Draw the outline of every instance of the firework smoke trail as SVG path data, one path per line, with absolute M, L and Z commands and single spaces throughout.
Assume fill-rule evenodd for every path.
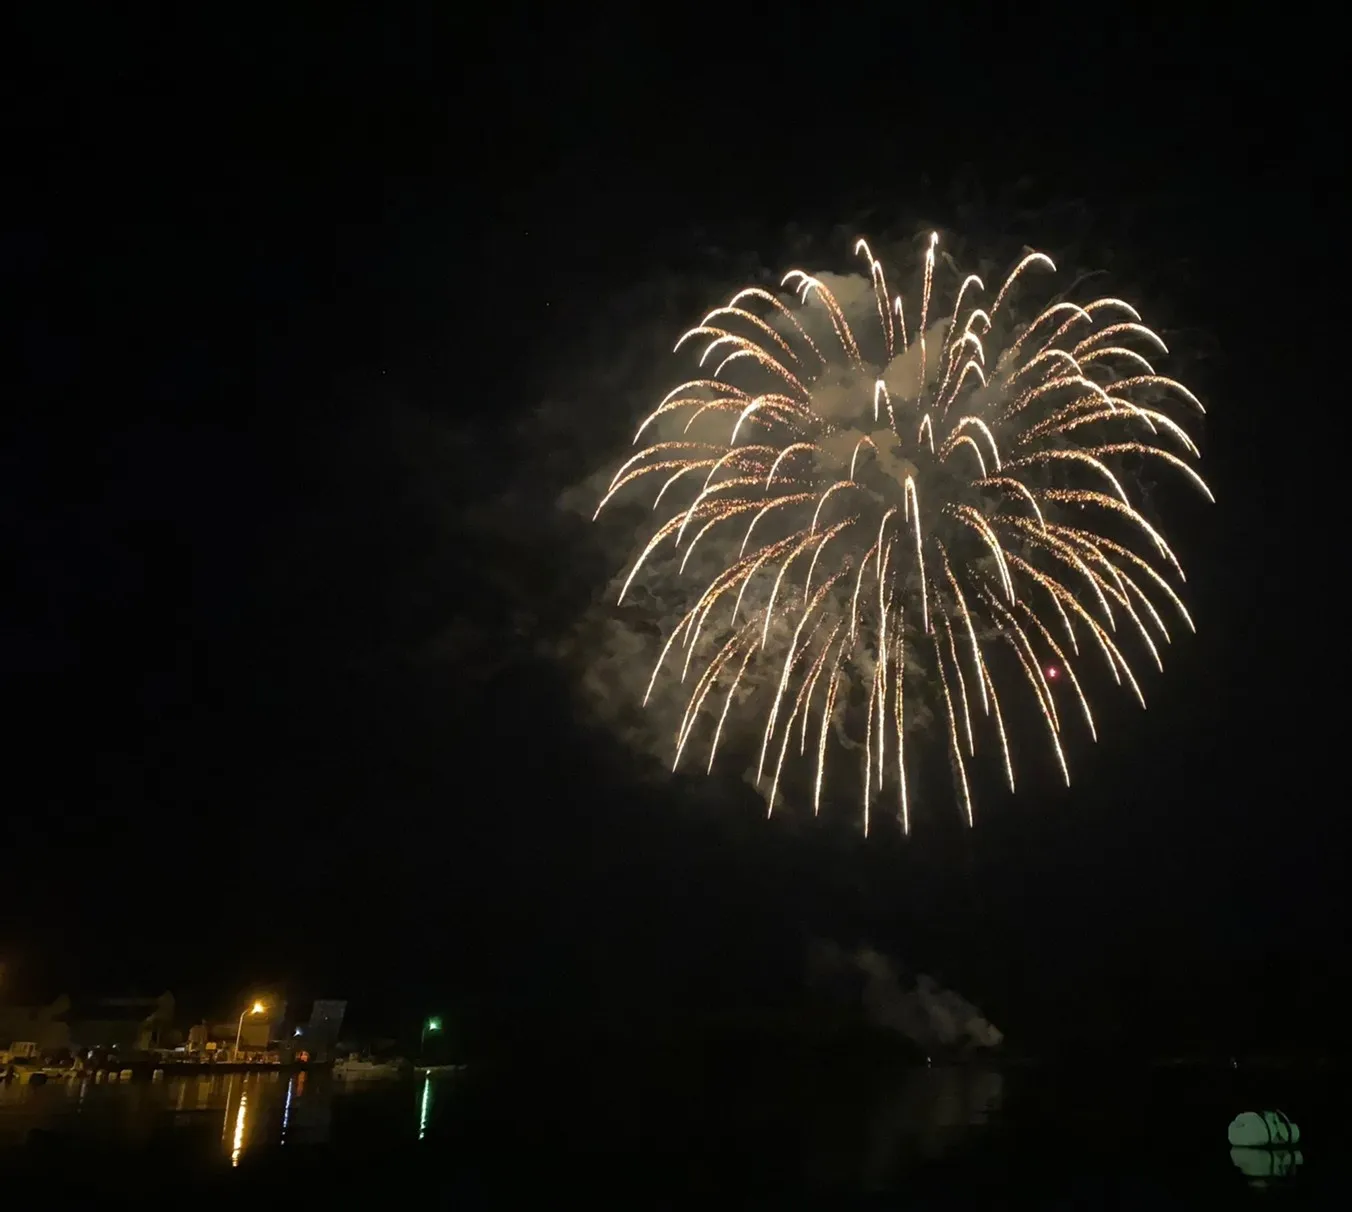
M 757 774 L 773 813 L 787 760 L 815 765 L 813 807 L 819 810 L 832 733 L 863 756 L 860 811 L 865 834 L 888 787 L 904 831 L 911 826 L 906 747 L 916 742 L 913 703 L 928 696 L 941 729 L 965 819 L 974 820 L 969 767 L 985 749 L 983 727 L 1011 791 L 1015 782 L 1005 724 L 1013 712 L 1035 706 L 1057 768 L 1070 783 L 1063 728 L 1079 724 L 1096 740 L 1087 673 L 1074 663 L 1099 658 L 1112 679 L 1145 701 L 1125 649 L 1140 645 L 1162 669 L 1159 642 L 1170 638 L 1159 606 L 1193 624 L 1170 580 L 1184 575 L 1165 538 L 1133 505 L 1126 463 L 1171 469 L 1212 499 L 1206 484 L 1187 462 L 1199 449 L 1164 407 L 1203 412 L 1194 394 L 1146 360 L 1166 351 L 1163 343 L 1120 298 L 1054 302 L 1020 325 L 1011 317 L 1016 296 L 1056 270 L 1049 256 L 1030 251 L 992 294 L 975 274 L 948 285 L 936 271 L 937 234 L 922 254 L 919 305 L 888 298 L 885 268 L 859 240 L 873 295 L 867 321 L 856 332 L 826 283 L 798 269 L 782 278 L 797 305 L 759 288 L 744 289 L 679 339 L 676 350 L 702 342 L 699 375 L 667 394 L 636 432 L 650 442 L 619 467 L 596 512 L 626 489 L 654 485 L 653 510 L 667 513 L 626 576 L 619 601 L 663 543 L 680 553 L 680 574 L 701 546 L 688 611 L 665 641 L 647 686 L 651 696 L 664 675 L 685 684 L 686 705 L 674 744 L 677 765 L 696 735 L 707 737 L 710 770 L 731 711 L 763 714 Z

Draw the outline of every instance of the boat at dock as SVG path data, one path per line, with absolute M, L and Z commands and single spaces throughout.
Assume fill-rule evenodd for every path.
M 350 1079 L 386 1079 L 397 1078 L 408 1071 L 407 1062 L 398 1059 L 390 1060 L 377 1060 L 361 1057 L 354 1052 L 347 1057 L 333 1062 L 332 1073 L 335 1078 Z

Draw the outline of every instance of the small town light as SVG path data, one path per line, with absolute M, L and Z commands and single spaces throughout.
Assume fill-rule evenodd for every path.
M 247 1014 L 258 1015 L 263 1013 L 267 1010 L 263 1002 L 255 1000 L 247 1010 L 241 1012 L 237 1028 L 237 1033 L 232 1058 L 237 1063 L 239 1056 L 243 1019 Z
M 442 1019 L 438 1016 L 431 1016 L 425 1019 L 420 1036 L 420 1048 L 425 1046 L 426 1040 L 428 1035 L 438 1033 L 442 1030 Z

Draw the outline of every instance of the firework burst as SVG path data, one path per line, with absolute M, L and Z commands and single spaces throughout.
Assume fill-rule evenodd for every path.
M 889 296 L 883 266 L 859 240 L 871 287 L 867 322 L 853 322 L 825 282 L 796 269 L 782 279 L 785 297 L 754 286 L 740 291 L 681 337 L 675 349 L 701 343 L 700 374 L 666 395 L 634 436 L 650 443 L 619 467 L 596 513 L 624 490 L 647 484 L 656 489 L 653 511 L 668 510 L 623 581 L 620 602 L 664 543 L 680 556 L 671 566 L 694 579 L 684 614 L 661 648 L 647 688 L 650 697 L 665 674 L 684 683 L 685 708 L 673 742 L 676 766 L 700 737 L 711 770 L 731 712 L 760 712 L 757 776 L 773 813 L 787 760 L 808 768 L 816 813 L 833 750 L 850 749 L 860 757 L 864 833 L 881 795 L 893 796 L 903 830 L 910 829 L 907 760 L 924 703 L 944 734 L 958 797 L 969 825 L 973 814 L 968 766 L 986 736 L 1012 792 L 1015 778 L 1006 726 L 1011 713 L 1036 708 L 1053 759 L 1068 784 L 1064 731 L 1073 718 L 1096 740 L 1083 659 L 1102 663 L 1111 679 L 1145 705 L 1127 650 L 1160 666 L 1169 613 L 1193 624 L 1172 582 L 1184 576 L 1166 538 L 1132 504 L 1129 467 L 1157 463 L 1212 494 L 1190 463 L 1198 448 L 1170 411 L 1203 409 L 1189 389 L 1154 370 L 1165 344 L 1121 298 L 1051 302 L 1024 324 L 1013 321 L 1013 295 L 1056 268 L 1042 252 L 1023 256 L 992 296 L 976 274 L 955 280 L 943 306 L 936 276 L 937 234 L 924 249 L 917 302 Z

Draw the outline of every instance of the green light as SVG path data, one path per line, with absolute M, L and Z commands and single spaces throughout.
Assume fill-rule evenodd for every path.
M 441 1030 L 442 1026 L 441 1018 L 433 1017 L 427 1020 L 427 1030 L 430 1032 L 436 1032 Z

